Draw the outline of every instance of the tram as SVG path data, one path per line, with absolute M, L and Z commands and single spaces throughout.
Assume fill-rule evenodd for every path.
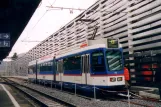
M 28 77 L 30 81 L 36 81 L 50 83 L 52 82 L 59 83 L 61 82 L 64 85 L 68 85 L 72 87 L 73 87 L 75 83 L 81 87 L 86 86 L 95 86 L 101 88 L 106 88 L 123 87 L 125 84 L 123 66 L 124 66 L 123 59 L 123 51 L 119 44 L 117 39 L 101 38 L 102 39 L 94 40 L 88 40 L 86 45 L 82 45 L 81 48 L 75 50 L 73 51 L 63 53 L 65 54 L 56 55 L 52 55 L 41 58 L 40 59 L 29 62 L 28 69 Z

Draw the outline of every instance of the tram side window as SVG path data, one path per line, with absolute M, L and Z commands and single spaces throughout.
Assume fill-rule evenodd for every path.
M 41 66 L 41 71 L 43 72 L 50 71 L 50 69 L 51 65 L 47 62 L 48 63 L 43 63 Z
M 93 52 L 92 55 L 92 71 L 95 72 L 100 72 L 105 71 L 105 64 L 103 51 L 96 51 L 98 52 Z
M 48 64 L 46 63 L 44 63 L 44 72 L 47 71 L 48 71 Z
M 63 67 L 64 65 L 64 70 L 67 71 L 76 70 L 80 70 L 81 68 L 81 56 L 72 56 L 74 57 L 65 58 L 64 60 Z
M 36 66 L 34 66 L 32 67 L 33 71 L 33 74 L 37 73 L 36 72 Z
M 46 65 L 46 71 L 52 71 L 52 62 L 47 62 Z
M 59 73 L 63 73 L 63 59 L 61 59 L 57 61 L 57 72 Z
M 55 60 L 54 65 L 54 69 L 57 74 L 57 62 Z
M 40 73 L 42 70 L 42 64 L 40 64 Z
M 53 71 L 53 62 L 49 62 L 49 71 Z
M 56 74 L 60 73 L 58 71 L 58 63 L 59 62 L 55 61 L 55 68 Z
M 40 65 L 37 65 L 37 72 L 40 72 Z
M 40 68 L 41 72 L 47 71 L 46 70 L 45 64 L 41 64 L 41 67 Z
M 28 74 L 33 74 L 33 67 L 30 66 L 28 70 Z

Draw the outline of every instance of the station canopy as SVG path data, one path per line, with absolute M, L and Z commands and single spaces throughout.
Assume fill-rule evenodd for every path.
M 27 24 L 38 6 L 41 0 L 1 0 L 0 3 L 0 61 L 6 57 L 8 55 L 12 48 L 15 43 L 21 34 Z

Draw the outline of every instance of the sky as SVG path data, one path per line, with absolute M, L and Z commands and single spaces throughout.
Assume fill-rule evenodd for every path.
M 9 55 L 9 58 L 11 55 L 12 57 L 15 52 L 18 54 L 24 53 L 31 49 L 35 46 L 41 41 L 45 39 L 52 34 L 58 30 L 72 20 L 82 12 L 84 11 L 77 10 L 73 10 L 73 13 L 70 13 L 70 10 L 62 9 L 53 9 L 46 7 L 52 5 L 53 3 L 53 7 L 65 7 L 74 8 L 78 9 L 78 8 L 82 9 L 86 9 L 95 3 L 98 0 L 42 0 L 42 1 L 31 18 L 24 30 L 21 34 L 17 41 L 13 47 Z

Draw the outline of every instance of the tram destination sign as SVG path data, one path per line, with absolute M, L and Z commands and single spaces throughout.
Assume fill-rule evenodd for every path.
M 108 48 L 118 48 L 119 47 L 118 40 L 116 39 L 107 39 Z
M 8 33 L 0 33 L 0 47 L 10 47 L 10 34 Z

